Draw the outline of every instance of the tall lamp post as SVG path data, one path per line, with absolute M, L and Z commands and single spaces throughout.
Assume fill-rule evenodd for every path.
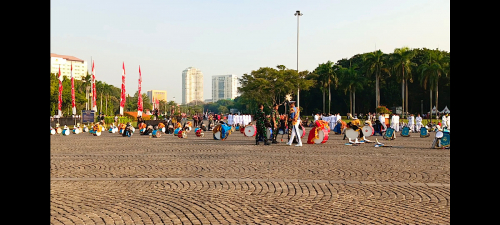
M 297 72 L 299 73 L 298 65 L 299 53 L 299 17 L 303 15 L 298 9 L 294 15 L 297 16 Z M 300 88 L 301 87 L 298 87 L 297 96 L 297 108 L 300 110 L 299 98 Z

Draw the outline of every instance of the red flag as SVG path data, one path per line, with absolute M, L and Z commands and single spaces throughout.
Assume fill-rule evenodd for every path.
M 120 108 L 120 114 L 123 115 L 123 109 L 125 105 L 126 100 L 125 95 L 125 68 L 124 63 L 123 61 L 123 65 L 122 80 L 121 91 Z
M 74 82 L 74 78 L 72 70 L 72 62 L 71 65 L 71 90 L 72 106 L 72 114 L 74 115 L 76 114 L 75 97 Z
M 97 111 L 96 104 L 96 95 L 97 97 L 96 92 L 95 81 L 95 77 L 94 62 L 92 62 L 92 75 L 91 79 L 93 80 L 91 80 L 92 86 L 92 110 L 93 110 Z
M 62 104 L 62 97 L 63 87 L 62 83 L 63 77 L 61 74 L 60 65 L 59 66 L 59 72 L 58 77 L 59 83 L 59 87 L 58 104 L 58 115 L 61 116 L 62 112 L 61 114 Z
M 142 112 L 143 110 L 142 98 L 141 91 L 142 75 L 141 76 L 140 64 L 139 67 L 139 72 L 138 89 L 138 111 Z

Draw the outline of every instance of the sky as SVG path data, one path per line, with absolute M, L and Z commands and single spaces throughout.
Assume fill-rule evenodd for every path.
M 182 71 L 189 67 L 201 69 L 204 77 L 204 99 L 211 99 L 211 76 L 233 74 L 240 77 L 262 67 L 274 67 L 284 64 L 287 68 L 312 71 L 320 64 L 329 61 L 336 62 L 341 59 L 380 49 L 383 53 L 390 53 L 400 47 L 438 49 L 450 52 L 450 1 L 437 0 L 407 1 L 350 1 L 322 0 L 310 1 L 288 0 L 237 0 L 185 0 L 181 1 L 165 0 L 155 0 L 133 1 L 129 0 L 83 1 L 50 0 L 50 53 L 73 56 L 86 61 L 90 72 L 94 60 L 96 80 L 121 88 L 122 63 L 125 64 L 127 94 L 133 95 L 138 89 L 139 65 L 142 73 L 142 94 L 149 90 L 167 90 L 167 101 L 175 100 L 179 104 L 182 100 Z M 294 14 L 298 9 L 303 15 L 298 18 Z

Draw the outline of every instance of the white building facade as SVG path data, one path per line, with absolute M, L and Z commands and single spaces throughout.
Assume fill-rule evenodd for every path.
M 65 76 L 69 79 L 71 76 L 71 64 L 73 67 L 73 75 L 75 79 L 76 80 L 80 80 L 84 78 L 87 74 L 88 69 L 87 66 L 87 62 L 81 59 L 77 58 L 73 56 L 61 55 L 60 55 L 52 53 L 50 54 L 51 58 L 51 73 L 53 73 L 57 75 L 59 72 L 59 65 L 61 70 L 61 75 Z M 65 60 L 65 64 L 59 64 L 57 62 L 62 60 L 60 59 L 64 59 Z
M 213 102 L 217 102 L 219 100 L 224 99 L 231 100 L 237 97 L 238 95 L 237 86 L 238 88 L 238 78 L 235 74 L 231 74 L 229 75 L 216 75 L 212 76 L 212 100 Z
M 187 104 L 195 100 L 202 102 L 203 102 L 203 73 L 198 69 L 193 67 L 189 67 L 183 71 L 182 74 L 182 104 Z

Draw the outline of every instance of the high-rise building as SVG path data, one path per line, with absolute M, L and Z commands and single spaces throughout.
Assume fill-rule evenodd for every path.
M 167 91 L 161 90 L 148 90 L 147 93 L 147 95 L 150 101 L 150 103 L 153 103 L 153 96 L 154 98 L 155 99 L 167 101 Z
M 87 74 L 87 62 L 81 59 L 77 58 L 73 56 L 61 55 L 60 55 L 52 53 L 50 54 L 51 58 L 51 73 L 53 73 L 57 75 L 59 72 L 59 65 L 57 62 L 63 59 L 66 61 L 65 64 L 60 64 L 61 75 L 65 76 L 69 79 L 71 76 L 71 64 L 73 67 L 73 75 L 75 79 L 76 80 L 80 80 L 86 76 Z
M 182 74 L 182 104 L 187 104 L 195 100 L 202 102 L 203 102 L 203 74 L 200 70 L 193 67 L 189 67 L 183 71 Z
M 237 86 L 238 88 L 238 77 L 235 75 L 231 74 L 229 75 L 216 75 L 212 76 L 212 98 L 213 102 L 216 102 L 221 99 L 226 99 L 231 100 L 237 97 L 238 95 Z

